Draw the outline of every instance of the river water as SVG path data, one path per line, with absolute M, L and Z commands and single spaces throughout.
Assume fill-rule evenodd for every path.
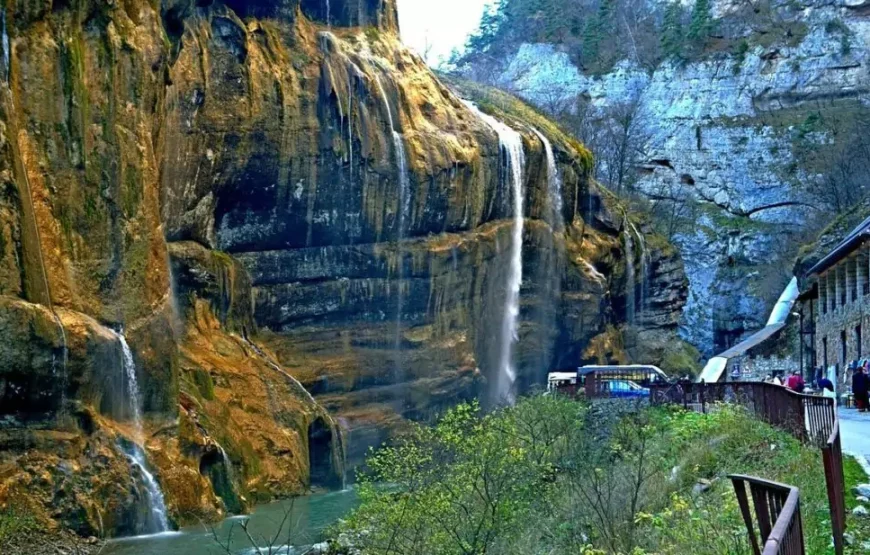
M 220 541 L 226 545 L 232 531 L 230 550 L 234 555 L 257 553 L 240 527 L 240 523 L 249 518 L 249 531 L 257 541 L 259 547 L 268 547 L 268 540 L 279 536 L 279 528 L 287 510 L 292 510 L 275 546 L 288 545 L 288 528 L 289 532 L 289 544 L 298 549 L 289 551 L 290 554 L 302 552 L 299 548 L 323 541 L 323 531 L 355 508 L 358 502 L 356 491 L 350 490 L 317 494 L 274 503 L 257 507 L 252 514 L 244 517 L 234 517 L 215 525 L 215 530 Z M 210 529 L 201 525 L 170 533 L 114 540 L 107 543 L 100 555 L 214 555 L 227 552 L 215 539 Z M 273 549 L 273 553 L 288 554 L 287 549 Z

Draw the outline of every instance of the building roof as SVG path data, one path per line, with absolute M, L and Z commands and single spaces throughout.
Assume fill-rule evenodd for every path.
M 719 381 L 730 359 L 741 356 L 774 336 L 786 326 L 794 304 L 798 297 L 799 292 L 797 279 L 793 277 L 779 298 L 771 313 L 766 326 L 732 347 L 710 359 L 697 380 L 710 383 Z
M 785 327 L 785 323 L 774 323 L 766 326 L 739 343 L 716 356 L 723 358 L 729 359 L 741 356 L 747 352 L 775 335 Z
M 864 221 L 855 228 L 827 255 L 824 257 L 808 271 L 808 275 L 816 275 L 827 270 L 853 251 L 862 243 L 870 237 L 870 217 L 867 217 Z

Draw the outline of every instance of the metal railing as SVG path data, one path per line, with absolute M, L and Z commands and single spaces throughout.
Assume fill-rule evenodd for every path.
M 845 527 L 845 487 L 839 426 L 833 399 L 797 393 L 781 386 L 759 382 L 707 383 L 691 383 L 687 382 L 668 386 L 651 386 L 651 404 L 678 404 L 686 408 L 706 413 L 717 403 L 741 404 L 762 420 L 790 433 L 803 442 L 819 447 L 822 452 L 836 555 L 842 555 Z M 777 551 L 776 553 L 798 553 L 790 551 Z
M 834 400 L 829 398 L 796 393 L 782 386 L 759 382 L 701 383 L 683 382 L 678 384 L 668 385 L 654 385 L 650 387 L 651 404 L 679 404 L 685 408 L 705 413 L 717 403 L 727 403 L 741 405 L 765 422 L 789 432 L 801 441 L 822 447 L 830 436 L 834 428 L 835 421 Z
M 730 475 L 734 487 L 741 513 L 747 529 L 754 555 L 805 555 L 805 550 L 800 509 L 799 492 L 797 488 L 753 477 L 738 475 Z M 747 493 L 747 485 L 753 502 L 755 518 L 753 518 Z
M 835 551 L 836 555 L 842 555 L 844 548 L 844 536 L 846 525 L 845 486 L 839 420 L 835 418 L 834 429 L 822 450 L 822 455 L 826 477 L 827 489 L 830 510 Z

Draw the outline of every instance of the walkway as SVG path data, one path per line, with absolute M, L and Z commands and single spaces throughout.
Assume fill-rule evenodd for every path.
M 842 446 L 844 452 L 851 455 L 855 456 L 866 472 L 870 473 L 870 413 L 860 413 L 855 409 L 848 409 L 840 408 L 838 412 L 840 427 Z

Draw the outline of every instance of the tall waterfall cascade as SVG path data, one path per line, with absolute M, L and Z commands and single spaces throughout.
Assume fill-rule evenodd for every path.
M 144 445 L 144 434 L 142 422 L 142 405 L 135 362 L 132 351 L 129 346 L 123 333 L 118 333 L 117 337 L 122 349 L 124 373 L 126 385 L 126 394 L 130 412 L 130 417 L 134 426 L 135 442 L 125 453 L 133 466 L 139 470 L 147 493 L 149 506 L 149 516 L 145 529 L 150 533 L 158 533 L 167 531 L 170 527 L 163 493 L 156 479 L 147 464 L 142 445 Z
M 404 266 L 402 262 L 402 242 L 405 238 L 407 232 L 406 228 L 410 210 L 409 199 L 409 188 L 410 184 L 406 151 L 403 137 L 396 129 L 387 95 L 379 77 L 376 81 L 386 114 L 393 142 L 396 160 L 398 166 L 399 188 L 397 215 L 398 227 L 397 226 L 398 262 L 399 260 L 397 271 L 398 275 L 396 321 L 395 350 L 397 354 L 396 371 L 398 380 L 403 381 L 403 365 L 401 356 L 402 344 L 402 316 L 404 305 L 404 292 L 403 288 L 404 272 Z
M 513 360 L 513 348 L 518 338 L 518 325 L 520 306 L 520 290 L 523 276 L 522 257 L 522 250 L 524 223 L 524 201 L 523 190 L 525 163 L 522 136 L 516 131 L 503 123 L 479 110 L 472 102 L 464 103 L 485 123 L 497 133 L 500 143 L 500 157 L 504 157 L 506 171 L 502 173 L 505 179 L 509 179 L 513 198 L 513 228 L 509 268 L 507 274 L 507 288 L 501 330 L 498 372 L 493 393 L 496 402 L 511 404 L 515 401 L 515 391 L 516 371 Z

